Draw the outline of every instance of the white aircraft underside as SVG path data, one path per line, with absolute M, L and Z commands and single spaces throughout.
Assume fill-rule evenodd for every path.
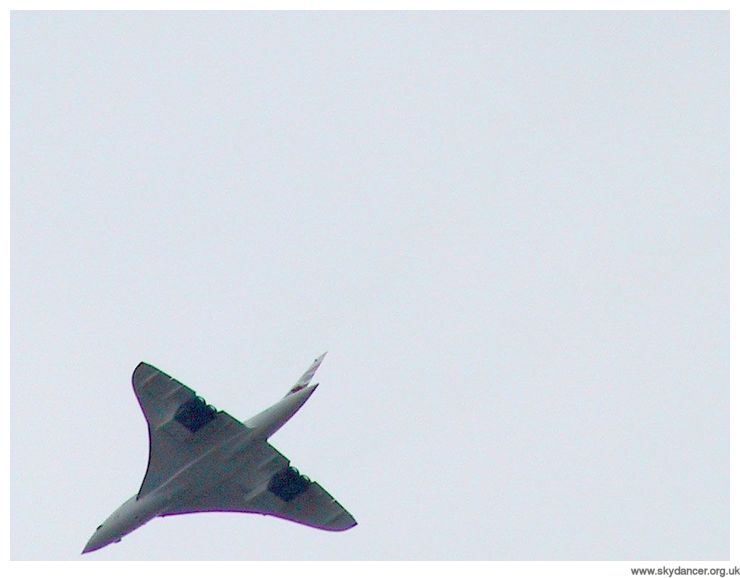
M 83 554 L 97 550 L 114 542 L 156 517 L 213 511 L 255 513 L 274 516 L 324 530 L 343 531 L 356 525 L 354 518 L 320 485 L 299 474 L 287 458 L 268 443 L 267 439 L 291 418 L 314 392 L 318 384 L 308 385 L 326 354 L 317 358 L 283 399 L 269 408 L 243 423 L 224 412 L 207 405 L 194 391 L 152 366 L 142 362 L 136 368 L 132 378 L 134 390 L 147 422 L 150 442 L 149 463 L 139 492 L 123 504 L 97 529 L 83 550 Z

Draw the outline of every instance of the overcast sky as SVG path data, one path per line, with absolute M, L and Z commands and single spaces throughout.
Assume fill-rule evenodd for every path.
M 211 403 L 244 421 L 280 398 L 319 352 L 330 351 L 317 377 L 322 384 L 306 406 L 271 440 L 304 473 L 324 485 L 359 521 L 358 527 L 337 535 L 258 515 L 206 514 L 157 519 L 88 559 L 726 559 L 729 555 L 729 94 L 728 13 L 247 13 L 15 13 L 11 17 L 11 557 L 15 559 L 76 559 L 96 526 L 138 489 L 147 465 L 148 433 L 129 381 L 136 363 L 145 359 L 198 391 Z

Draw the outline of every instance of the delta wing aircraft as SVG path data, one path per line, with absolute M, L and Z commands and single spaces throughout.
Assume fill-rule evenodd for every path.
M 151 365 L 141 362 L 132 374 L 133 388 L 148 425 L 150 449 L 147 471 L 138 493 L 129 499 L 98 527 L 83 550 L 83 554 L 97 550 L 121 539 L 155 517 L 212 511 L 255 513 L 274 516 L 324 530 L 343 531 L 356 525 L 354 518 L 325 490 L 292 467 L 288 459 L 266 441 L 296 413 L 313 393 L 319 383 L 309 385 L 326 354 L 318 357 L 281 401 L 243 423 L 228 414 L 209 405 L 191 389 Z

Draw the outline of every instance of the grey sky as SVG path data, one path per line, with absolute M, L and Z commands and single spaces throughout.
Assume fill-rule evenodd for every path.
M 194 388 L 217 406 L 244 420 L 280 398 L 316 355 L 328 349 L 316 395 L 271 442 L 354 513 L 360 526 L 343 534 L 326 533 L 271 518 L 211 513 L 156 520 L 93 557 L 101 559 L 718 559 L 729 557 L 729 134 L 729 15 L 720 12 L 672 13 L 36 13 L 11 15 L 11 557 L 15 559 L 75 559 L 96 526 L 139 487 L 147 462 L 147 432 L 129 381 L 136 363 L 145 359 Z

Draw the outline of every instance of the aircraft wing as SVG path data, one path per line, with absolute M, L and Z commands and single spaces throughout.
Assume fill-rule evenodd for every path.
M 148 467 L 138 495 L 142 497 L 168 479 L 184 466 L 217 444 L 241 432 L 249 432 L 248 428 L 228 414 L 207 405 L 194 391 L 153 366 L 142 362 L 135 369 L 132 379 L 134 391 L 144 414 L 148 426 L 150 446 Z
M 291 467 L 288 459 L 267 442 L 258 442 L 240 457 L 244 464 L 231 479 L 199 496 L 190 497 L 161 516 L 213 511 L 252 513 L 274 516 L 316 528 L 333 531 L 347 530 L 357 524 L 351 514 L 320 485 L 299 474 L 297 470 Z

